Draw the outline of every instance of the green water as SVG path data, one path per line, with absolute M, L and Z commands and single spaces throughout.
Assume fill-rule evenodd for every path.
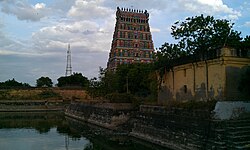
M 150 150 L 165 149 L 154 145 L 136 140 L 130 137 L 124 136 L 118 133 L 114 133 L 108 130 L 84 123 L 65 117 L 62 113 L 0 113 L 0 150 Z

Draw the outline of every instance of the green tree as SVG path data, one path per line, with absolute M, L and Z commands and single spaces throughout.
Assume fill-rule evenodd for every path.
M 244 38 L 243 43 L 243 49 L 250 50 L 250 36 L 248 35 Z
M 163 57 L 164 56 L 166 59 L 171 60 L 184 56 L 186 56 L 186 52 L 182 50 L 180 45 L 176 44 L 174 44 L 164 43 L 159 49 Z
M 61 77 L 57 79 L 58 83 L 57 85 L 58 87 L 69 86 L 76 86 L 87 87 L 88 83 L 89 83 L 88 78 L 84 76 L 80 73 L 73 73 L 73 75 L 64 77 Z
M 206 51 L 218 49 L 222 48 L 224 46 L 228 46 L 232 47 L 237 48 L 240 46 L 240 42 L 242 38 L 240 36 L 241 33 L 234 30 L 233 29 L 233 25 L 235 25 L 231 23 L 227 20 L 223 19 L 214 19 L 214 17 L 208 16 L 204 17 L 203 15 L 199 15 L 201 16 L 189 17 L 184 21 L 182 22 L 177 22 L 171 27 L 172 31 L 171 35 L 178 41 L 180 45 L 183 45 L 183 50 L 188 52 L 186 53 L 190 54 L 194 54 L 200 53 L 204 55 Z
M 153 66 L 153 64 L 149 64 L 135 63 L 137 64 L 122 65 L 118 66 L 117 71 L 116 69 L 117 87 L 117 91 L 120 93 L 130 93 L 136 96 L 142 97 L 146 97 L 151 96 L 153 97 L 157 95 L 156 92 L 157 85 L 154 83 L 157 83 L 156 75 Z
M 12 80 L 8 80 L 4 82 L 0 82 L 0 87 L 1 89 L 8 88 L 22 88 L 25 87 L 23 88 L 31 87 L 28 83 L 24 83 L 16 81 L 14 78 Z
M 99 79 L 95 78 L 90 80 L 90 85 L 88 89 L 89 94 L 93 97 L 100 96 L 104 97 L 108 95 L 109 96 L 122 96 L 124 99 L 126 96 L 130 97 L 129 94 L 140 97 L 146 97 L 151 96 L 151 97 L 156 99 L 157 91 L 157 86 L 156 81 L 157 83 L 156 75 L 152 66 L 152 64 L 143 64 L 137 63 L 139 64 L 127 64 L 119 65 L 116 70 L 115 72 L 100 68 L 99 75 Z M 120 93 L 121 95 L 117 95 L 117 93 Z M 127 93 L 127 95 L 125 94 L 123 93 Z
M 157 52 L 156 57 L 156 61 L 154 65 L 155 70 L 162 76 L 166 70 L 170 70 L 174 66 L 179 63 L 186 61 L 193 61 L 210 58 L 217 57 L 217 50 L 225 46 L 233 47 L 238 50 L 238 55 L 242 55 L 247 56 L 247 49 L 249 49 L 249 35 L 241 42 L 240 32 L 233 30 L 233 23 L 231 23 L 227 20 L 223 19 L 215 19 L 214 17 L 201 15 L 199 16 L 185 18 L 187 19 L 182 22 L 178 21 L 172 26 L 172 30 L 171 35 L 176 40 L 176 44 L 165 43 L 161 46 Z
M 241 43 L 241 52 L 242 56 L 248 56 L 248 54 L 250 50 L 250 36 L 246 36 L 242 42 Z
M 89 81 L 89 85 L 87 89 L 89 95 L 93 98 L 101 96 L 100 92 L 99 94 L 100 88 L 100 80 L 99 82 L 95 76 L 93 79 L 92 77 Z
M 39 87 L 52 87 L 53 83 L 51 79 L 48 77 L 40 77 L 40 78 L 36 80 L 36 86 Z
M 99 74 L 98 78 L 92 78 L 89 83 L 88 91 L 91 96 L 93 97 L 97 97 L 101 96 L 103 97 L 108 94 L 111 93 L 117 92 L 117 77 L 115 73 L 116 72 L 110 71 L 101 67 L 99 67 Z
M 163 74 L 166 68 L 168 71 L 171 68 L 173 64 L 172 65 L 173 60 L 187 55 L 187 52 L 182 49 L 182 45 L 178 44 L 174 44 L 164 43 L 159 49 L 159 51 L 157 51 L 156 56 L 157 60 L 154 64 L 154 68 L 159 71 L 160 71 L 160 74 Z

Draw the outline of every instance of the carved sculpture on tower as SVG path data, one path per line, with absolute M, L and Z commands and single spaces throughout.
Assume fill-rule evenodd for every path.
M 119 64 L 143 63 L 149 63 L 153 62 L 153 58 L 154 48 L 151 34 L 149 24 L 149 14 L 146 10 L 144 11 L 140 10 L 130 9 L 121 8 L 117 7 L 116 16 L 116 23 L 111 48 L 109 55 L 109 59 L 106 67 L 110 70 L 115 70 Z

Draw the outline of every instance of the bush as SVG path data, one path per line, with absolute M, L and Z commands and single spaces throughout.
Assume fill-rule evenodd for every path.
M 42 99 L 46 99 L 53 98 L 60 99 L 61 98 L 60 94 L 53 92 L 55 91 L 50 90 L 46 90 L 44 91 L 43 91 L 39 94 L 37 95 Z
M 10 95 L 9 96 L 9 91 L 5 90 L 0 90 L 0 100 L 4 100 L 9 99 Z

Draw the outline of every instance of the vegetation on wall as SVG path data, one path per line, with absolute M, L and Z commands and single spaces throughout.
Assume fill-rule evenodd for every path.
M 0 90 L 0 100 L 37 100 L 54 99 L 61 99 L 61 96 L 52 90 L 50 89 L 37 89 L 33 88 L 35 89 L 4 89 Z
M 62 99 L 62 96 L 61 95 L 57 93 L 52 90 L 47 89 L 49 90 L 45 90 L 38 94 L 38 97 L 42 99 Z

